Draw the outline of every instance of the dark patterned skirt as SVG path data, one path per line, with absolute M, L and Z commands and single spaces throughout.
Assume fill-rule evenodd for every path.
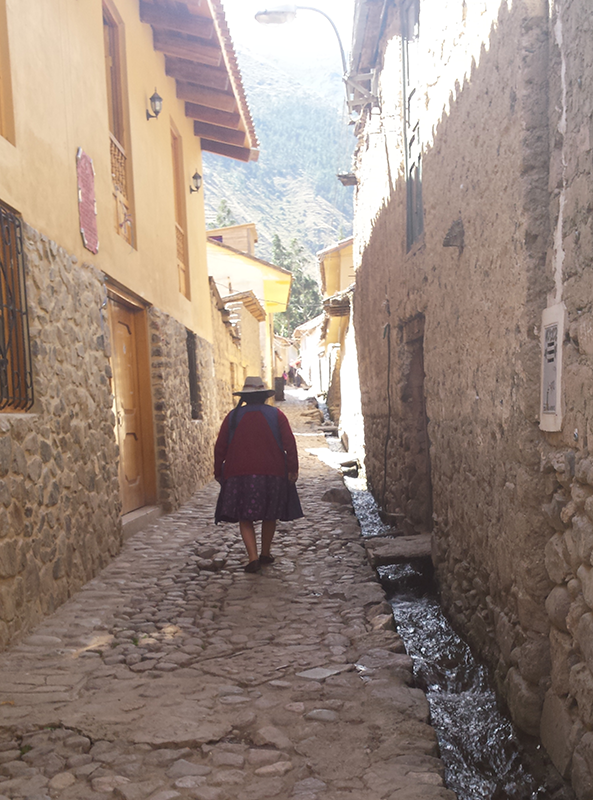
M 241 520 L 274 520 L 289 521 L 304 517 L 295 484 L 288 481 L 286 477 L 262 475 L 229 477 L 221 487 L 215 513 L 215 522 L 237 522 Z

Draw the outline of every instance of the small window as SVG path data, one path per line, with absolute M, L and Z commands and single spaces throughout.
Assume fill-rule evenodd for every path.
M 0 203 L 0 226 L 1 230 L 0 253 L 0 411 L 25 411 L 31 408 L 34 400 L 29 335 L 21 219 L 12 211 Z
M 203 413 L 202 400 L 198 377 L 197 360 L 196 334 L 187 330 L 186 342 L 187 346 L 188 362 L 189 387 L 191 411 L 191 418 L 195 420 L 199 420 L 203 419 Z

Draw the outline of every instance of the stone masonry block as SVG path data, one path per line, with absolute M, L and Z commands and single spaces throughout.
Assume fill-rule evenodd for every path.
M 580 717 L 584 724 L 589 727 L 593 726 L 593 676 L 586 664 L 580 662 L 573 667 L 570 672 L 569 683 L 569 689 L 570 693 L 577 701 Z
M 584 656 L 589 669 L 593 671 L 593 613 L 589 612 L 582 615 L 578 623 L 576 630 L 576 640 Z
M 17 539 L 12 539 L 0 543 L 0 578 L 11 578 L 17 575 L 19 571 L 20 562 L 19 557 L 19 543 Z
M 551 689 L 545 696 L 540 727 L 540 734 L 542 742 L 559 773 L 565 778 L 569 776 L 573 752 L 576 743 L 582 735 L 584 730 L 578 719 L 566 701 L 561 699 Z
M 575 644 L 571 635 L 560 632 L 553 627 L 550 633 L 551 673 L 551 685 L 553 689 L 558 696 L 564 696 L 568 694 L 569 688 L 570 671 L 581 659 L 575 648 Z
M 12 461 L 12 441 L 10 436 L 4 435 L 0 437 L 0 476 L 3 477 L 9 473 Z
M 571 598 L 566 586 L 556 586 L 549 594 L 545 605 L 550 619 L 553 625 L 560 631 L 567 631 L 566 619 L 571 605 Z
M 537 736 L 539 732 L 543 701 L 542 694 L 533 686 L 527 683 L 516 668 L 512 666 L 507 675 L 506 682 L 507 702 L 513 719 L 519 728 L 530 735 Z
M 593 524 L 589 518 L 583 514 L 576 514 L 572 521 L 572 527 L 577 545 L 578 549 L 578 554 L 582 562 L 589 563 L 590 558 L 593 551 Z
M 547 543 L 545 547 L 545 565 L 551 580 L 558 584 L 563 583 L 571 572 L 571 568 L 568 559 L 568 555 L 562 534 L 555 534 Z
M 522 676 L 530 683 L 536 685 L 544 678 L 549 676 L 551 669 L 550 644 L 548 636 L 540 636 L 536 637 L 530 637 L 519 649 L 518 666 Z
M 572 779 L 572 784 L 578 800 L 593 800 L 593 733 L 587 732 L 583 737 L 577 747 L 573 756 Z
M 524 630 L 547 635 L 549 631 L 550 623 L 544 606 L 536 601 L 525 592 L 519 592 L 517 598 L 517 609 L 520 625 Z
M 577 571 L 577 576 L 581 583 L 582 593 L 585 601 L 589 607 L 593 609 L 593 569 L 582 564 Z

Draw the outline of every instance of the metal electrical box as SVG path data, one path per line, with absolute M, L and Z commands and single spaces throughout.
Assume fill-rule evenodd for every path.
M 542 370 L 540 412 L 540 429 L 547 431 L 560 431 L 562 426 L 562 344 L 564 336 L 565 312 L 565 305 L 561 303 L 544 310 L 542 316 Z

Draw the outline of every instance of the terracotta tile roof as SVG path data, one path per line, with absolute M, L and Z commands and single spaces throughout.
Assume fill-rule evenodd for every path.
M 213 18 L 219 31 L 219 38 L 223 44 L 225 59 L 234 89 L 250 139 L 250 145 L 254 150 L 260 146 L 255 130 L 248 102 L 246 97 L 241 74 L 222 4 L 221 0 L 209 0 L 213 10 Z

